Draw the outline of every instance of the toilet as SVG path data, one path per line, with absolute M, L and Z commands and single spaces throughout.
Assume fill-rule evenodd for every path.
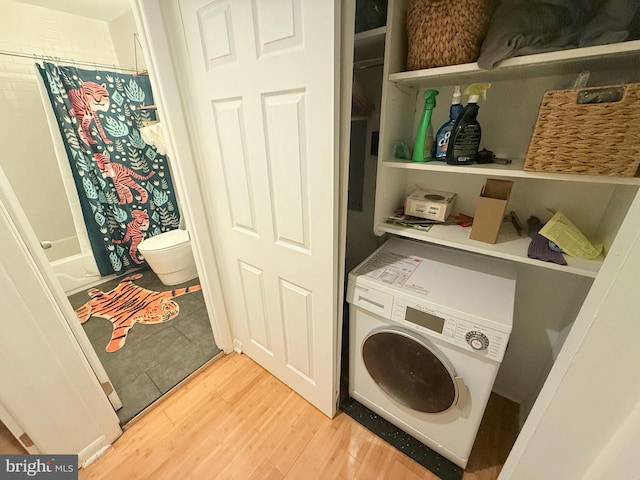
M 190 280 L 198 276 L 193 255 L 188 231 L 177 229 L 148 238 L 142 241 L 138 247 L 138 251 L 144 258 L 163 284 L 169 286 L 179 284 Z

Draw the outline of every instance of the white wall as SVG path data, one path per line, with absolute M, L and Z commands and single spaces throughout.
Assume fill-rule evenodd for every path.
M 3 148 L 0 163 L 39 239 L 54 241 L 54 248 L 45 251 L 51 260 L 68 256 L 79 251 L 71 216 L 58 168 L 48 126 L 37 87 L 34 60 L 0 55 L 0 142 Z M 0 50 L 42 55 L 107 64 L 117 64 L 117 60 L 108 25 L 103 22 L 8 0 L 0 0 Z
M 623 478 L 638 478 L 637 464 L 638 408 L 640 401 L 640 351 L 638 347 L 640 299 L 636 292 L 640 258 L 640 196 L 637 196 L 575 323 L 499 478 L 521 480 L 545 478 L 569 480 Z M 635 449 L 631 451 L 624 443 L 634 442 Z
M 593 279 L 524 264 L 517 264 L 517 278 L 516 297 L 513 328 L 506 353 L 495 382 L 494 391 L 521 404 L 520 414 L 521 422 L 525 420 L 561 348 L 567 333 L 570 329 L 591 286 Z
M 122 66 L 135 68 L 139 71 L 146 69 L 146 65 L 143 52 L 139 43 L 134 41 L 134 36 L 137 32 L 135 21 L 132 10 L 120 16 L 108 24 L 109 29 L 115 51 L 118 61 L 118 65 Z M 137 65 L 136 62 L 136 55 L 137 57 Z
M 636 406 L 635 410 L 627 417 L 606 446 L 597 457 L 589 471 L 582 480 L 618 479 L 633 478 L 633 474 L 640 471 L 640 457 L 637 450 L 640 443 L 640 401 Z

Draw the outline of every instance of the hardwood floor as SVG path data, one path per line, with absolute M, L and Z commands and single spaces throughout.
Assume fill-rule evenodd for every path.
M 383 478 L 396 479 L 438 479 L 435 475 L 377 437 L 345 414 L 340 414 L 330 420 L 295 393 L 244 355 L 231 354 L 209 365 L 173 393 L 168 394 L 143 416 L 128 427 L 122 436 L 106 454 L 80 472 L 79 479 L 173 479 L 177 478 L 220 479 L 361 479 Z M 517 405 L 494 394 L 491 400 L 464 479 L 484 480 L 496 478 L 517 433 Z
M 519 405 L 499 395 L 492 393 L 489 401 L 474 444 L 467 467 L 463 476 L 463 480 L 493 480 L 497 478 L 518 434 L 519 416 Z
M 27 452 L 2 422 L 0 422 L 0 454 L 26 454 Z

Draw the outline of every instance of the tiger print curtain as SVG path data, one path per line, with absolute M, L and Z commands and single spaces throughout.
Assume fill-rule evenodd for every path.
M 178 228 L 180 217 L 174 189 L 166 157 L 144 141 L 139 130 L 148 122 L 155 120 L 155 110 L 142 108 L 154 104 L 149 78 L 105 71 L 87 70 L 45 63 L 38 68 L 49 95 L 73 174 L 92 250 L 101 275 L 121 274 L 131 267 L 146 264 L 136 249 L 144 238 Z

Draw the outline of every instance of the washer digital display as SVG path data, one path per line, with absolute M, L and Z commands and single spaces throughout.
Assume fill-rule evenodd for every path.
M 445 319 L 407 306 L 405 313 L 405 320 L 433 331 L 441 334 L 445 323 Z

